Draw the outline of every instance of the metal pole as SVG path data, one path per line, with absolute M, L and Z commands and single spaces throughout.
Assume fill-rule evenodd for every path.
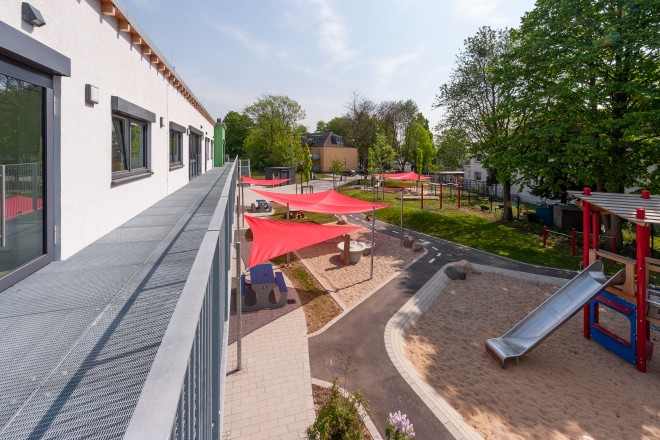
M 404 199 L 404 191 L 402 188 L 401 197 L 401 201 L 400 220 L 400 224 L 401 240 L 403 240 L 403 219 Z
M 240 212 L 238 207 L 237 207 L 236 212 L 236 227 L 237 231 L 240 230 Z M 240 205 L 240 194 L 237 194 L 236 197 L 237 199 L 236 204 L 237 202 L 237 206 Z
M 237 319 L 237 371 L 240 371 L 242 367 L 242 298 L 243 294 L 242 290 L 241 273 L 241 242 L 236 242 L 236 266 L 237 280 L 237 297 L 236 301 Z
M 371 262 L 370 279 L 373 279 L 374 261 L 375 238 L 375 205 L 372 205 L 372 229 L 371 258 Z
M 286 215 L 287 221 L 290 221 L 290 214 L 289 203 L 287 203 L 287 208 Z M 290 264 L 290 253 L 287 253 L 287 266 L 291 265 Z
M 241 205 L 242 221 L 242 227 L 245 227 L 245 216 L 244 211 L 245 207 L 244 190 L 244 186 L 241 182 L 241 195 L 242 201 Z

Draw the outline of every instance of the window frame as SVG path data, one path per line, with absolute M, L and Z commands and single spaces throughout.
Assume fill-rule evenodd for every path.
M 178 124 L 170 121 L 169 126 L 169 153 L 168 151 L 169 159 L 169 167 L 170 171 L 180 169 L 184 167 L 183 148 L 183 135 L 186 131 L 185 127 Z M 173 160 L 172 149 L 172 137 L 177 135 L 178 141 L 178 160 Z
M 123 158 L 126 169 L 116 171 L 112 170 L 112 159 L 111 162 L 111 185 L 113 186 L 152 176 L 153 172 L 151 169 L 151 124 L 155 122 L 156 118 L 155 114 L 145 109 L 116 96 L 111 96 L 111 106 L 112 110 L 111 115 L 111 136 L 116 135 L 115 120 L 119 120 L 123 121 L 123 126 L 120 132 L 122 141 Z M 142 162 L 141 166 L 133 166 L 132 161 L 131 149 L 132 145 L 132 125 L 138 125 L 142 127 L 140 131 L 142 135 L 140 148 L 142 155 Z M 111 160 L 113 151 L 112 142 L 111 143 Z
M 477 181 L 482 181 L 481 176 L 482 178 L 482 173 L 478 171 L 475 171 L 474 174 L 474 180 Z

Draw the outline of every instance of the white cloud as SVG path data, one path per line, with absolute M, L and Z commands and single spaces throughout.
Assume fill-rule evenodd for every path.
M 263 58 L 267 56 L 269 51 L 267 44 L 255 38 L 251 37 L 249 33 L 241 29 L 231 26 L 221 24 L 208 20 L 206 21 L 215 28 L 241 44 L 246 48 L 258 56 Z
M 386 87 L 390 81 L 391 77 L 395 75 L 404 75 L 409 72 L 415 62 L 420 56 L 420 52 L 414 52 L 387 58 L 373 61 L 373 63 L 377 69 L 375 81 L 376 89 L 380 91 Z
M 292 22 L 300 24 L 301 22 L 312 23 L 316 34 L 316 43 L 320 52 L 325 53 L 328 57 L 326 64 L 326 68 L 347 64 L 355 57 L 357 51 L 351 48 L 348 42 L 349 38 L 349 31 L 345 25 L 345 19 L 336 12 L 332 0 L 296 0 L 296 5 L 302 10 L 295 13 L 303 13 L 304 17 Z M 289 13 L 285 15 L 291 19 L 294 13 Z

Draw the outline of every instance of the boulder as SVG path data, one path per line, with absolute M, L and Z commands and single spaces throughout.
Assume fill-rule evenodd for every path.
M 466 273 L 452 265 L 453 266 L 450 266 L 445 269 L 445 273 L 450 279 L 455 280 L 465 280 L 466 278 Z
M 459 270 L 460 270 L 466 273 L 478 273 L 478 272 L 474 266 L 469 262 L 465 260 L 461 260 L 461 261 L 455 263 L 453 266 Z
M 342 215 L 338 218 L 337 223 L 339 225 L 346 225 L 348 223 L 345 215 Z
M 406 235 L 405 235 L 402 240 L 402 245 L 407 248 L 412 248 L 414 242 L 414 238 L 412 236 Z

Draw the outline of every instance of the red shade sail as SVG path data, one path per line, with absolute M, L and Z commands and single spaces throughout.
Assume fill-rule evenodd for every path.
M 431 178 L 427 176 L 421 176 L 414 172 L 408 172 L 404 173 L 383 174 L 379 176 L 386 179 L 398 180 L 413 181 L 418 180 L 418 178 L 422 180 L 427 180 Z
M 375 203 L 364 201 L 343 195 L 333 190 L 309 194 L 288 194 L 276 193 L 259 190 L 252 190 L 255 192 L 279 204 L 284 205 L 289 204 L 290 209 L 297 210 L 320 213 L 335 214 L 344 214 L 357 213 L 371 211 L 374 205 L 376 209 L 380 209 L 389 206 L 389 204 Z
M 252 184 L 256 185 L 265 186 L 271 186 L 278 185 L 282 183 L 287 182 L 294 178 L 280 179 L 271 180 L 259 179 L 255 179 L 245 176 L 240 177 L 244 183 Z
M 253 235 L 253 242 L 247 267 L 251 267 L 269 260 L 280 255 L 318 243 L 360 229 L 360 226 L 347 226 L 321 225 L 310 223 L 297 223 L 257 218 L 257 217 L 245 216 Z

